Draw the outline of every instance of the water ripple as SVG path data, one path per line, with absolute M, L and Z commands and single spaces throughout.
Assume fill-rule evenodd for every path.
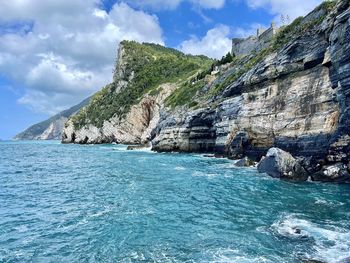
M 147 151 L 127 151 L 126 146 L 118 145 L 87 146 L 75 145 L 62 145 L 57 142 L 0 142 L 0 262 L 224 262 L 299 262 L 306 259 L 334 262 L 350 255 L 350 188 L 346 185 L 339 185 L 311 183 L 295 184 L 276 180 L 256 173 L 255 169 L 237 169 L 230 160 L 210 158 L 201 155 L 179 154 L 158 154 Z

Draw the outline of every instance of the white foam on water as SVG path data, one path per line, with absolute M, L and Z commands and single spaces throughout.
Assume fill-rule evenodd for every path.
M 192 173 L 192 176 L 199 177 L 208 177 L 210 178 L 218 176 L 218 174 L 214 173 L 209 173 L 209 174 L 207 173 L 196 171 Z
M 274 223 L 271 228 L 274 232 L 282 236 L 290 238 L 312 238 L 313 242 L 313 252 L 305 256 L 311 259 L 323 261 L 329 263 L 335 263 L 350 256 L 350 233 L 349 229 L 331 226 L 325 227 L 321 227 L 318 225 L 306 220 L 297 218 L 296 215 L 286 215 Z
M 316 200 L 315 199 L 315 204 L 319 205 L 332 206 L 330 207 L 340 206 L 344 205 L 344 203 L 339 201 L 332 201 L 319 198 L 315 198 Z
M 28 227 L 25 225 L 21 225 L 17 227 L 15 227 L 15 230 L 20 233 L 27 232 L 28 231 Z
M 153 153 L 157 153 L 153 151 L 152 152 L 152 147 L 146 147 L 137 149 L 129 150 L 127 151 L 134 152 L 142 152 Z
M 224 249 L 220 249 L 214 252 L 212 256 L 212 259 L 208 262 L 223 263 L 272 263 L 271 261 L 262 256 L 257 257 L 253 257 L 246 255 L 241 251 L 234 249 L 226 248 Z
M 235 161 L 231 161 L 233 162 L 221 163 L 216 165 L 218 168 L 223 169 L 228 169 L 237 168 L 237 166 L 235 166 Z
M 286 216 L 281 219 L 273 223 L 271 227 L 272 231 L 280 235 L 291 238 L 295 238 L 308 237 L 309 233 L 305 230 L 310 228 L 309 227 L 309 222 L 305 220 L 299 219 L 297 219 L 291 216 Z
M 186 168 L 181 166 L 177 166 L 173 169 L 180 171 L 186 170 Z
M 88 217 L 93 218 L 94 218 L 103 216 L 111 212 L 113 210 L 109 207 L 106 207 L 105 209 L 92 214 Z

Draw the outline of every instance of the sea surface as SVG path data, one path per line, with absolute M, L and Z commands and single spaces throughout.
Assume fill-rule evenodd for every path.
M 236 168 L 232 160 L 209 158 L 203 155 L 170 153 L 162 154 L 149 151 L 127 151 L 124 145 L 65 145 L 55 142 L 0 142 L 0 262 L 205 262 L 301 262 L 306 259 L 315 259 L 327 262 L 334 262 L 350 256 L 350 185 L 311 183 L 290 183 L 273 179 L 263 174 L 258 174 L 255 169 Z

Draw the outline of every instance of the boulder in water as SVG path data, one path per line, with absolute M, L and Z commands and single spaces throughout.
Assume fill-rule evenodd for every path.
M 141 150 L 146 149 L 152 147 L 148 144 L 142 144 L 138 145 L 129 145 L 127 148 L 127 150 Z
M 245 157 L 239 160 L 235 163 L 235 166 L 240 167 L 251 167 L 256 165 L 256 163 L 247 157 Z
M 312 175 L 313 179 L 317 181 L 332 182 L 346 183 L 350 183 L 350 173 L 349 173 L 347 165 L 342 163 L 334 163 L 336 164 L 328 165 L 324 166 L 320 171 Z
M 271 148 L 267 153 L 266 157 L 262 158 L 258 165 L 258 169 L 259 173 L 266 173 L 272 177 L 295 181 L 306 181 L 308 177 L 308 174 L 299 161 L 293 157 L 290 153 L 284 151 L 278 148 Z

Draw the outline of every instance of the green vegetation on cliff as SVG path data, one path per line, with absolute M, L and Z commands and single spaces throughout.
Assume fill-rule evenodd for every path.
M 309 31 L 311 32 L 315 27 L 320 25 L 324 20 L 332 9 L 335 7 L 336 1 L 326 0 L 317 7 L 315 11 L 320 11 L 320 15 L 310 20 L 303 17 L 298 17 L 290 24 L 281 28 L 279 32 L 276 34 L 268 47 L 258 52 L 253 53 L 248 59 L 245 57 L 240 60 L 235 61 L 236 66 L 237 65 L 236 69 L 233 73 L 229 75 L 219 84 L 218 84 L 211 89 L 207 97 L 213 97 L 218 95 L 225 90 L 228 86 L 250 70 L 255 66 L 262 61 L 269 55 L 280 50 L 290 42 L 294 40 Z
M 122 50 L 122 57 L 118 58 L 114 83 L 110 84 L 94 95 L 90 104 L 71 119 L 76 129 L 91 124 L 97 127 L 102 127 L 104 122 L 109 120 L 113 117 L 122 117 L 147 93 L 154 95 L 158 95 L 160 85 L 166 83 L 177 83 L 178 87 L 165 101 L 166 106 L 174 107 L 185 105 L 192 107 L 199 106 L 218 97 L 229 86 L 261 62 L 269 55 L 280 51 L 289 43 L 299 37 L 310 34 L 323 22 L 327 15 L 334 7 L 336 1 L 324 1 L 311 16 L 297 18 L 294 22 L 287 26 L 282 27 L 273 39 L 268 47 L 247 57 L 237 58 L 228 54 L 219 61 L 215 61 L 204 56 L 198 56 L 186 55 L 177 50 L 154 44 L 141 44 L 131 41 L 125 41 L 121 42 Z M 229 65 L 227 72 L 227 67 L 218 74 L 207 78 L 216 67 L 225 67 L 221 65 Z
M 94 95 L 90 104 L 79 113 L 72 118 L 75 128 L 80 128 L 88 124 L 92 124 L 97 127 L 102 127 L 104 122 L 115 116 L 122 117 L 128 112 L 132 105 L 136 104 L 142 96 L 148 92 L 152 94 L 157 94 L 159 85 L 164 83 L 177 82 L 183 82 L 196 73 L 210 67 L 214 61 L 204 56 L 198 56 L 186 55 L 179 51 L 154 44 L 142 44 L 132 41 L 123 41 L 121 44 L 123 48 L 123 70 L 122 79 L 117 79 L 115 83 L 110 84 Z M 127 87 L 123 88 L 119 91 L 119 81 L 128 81 Z

